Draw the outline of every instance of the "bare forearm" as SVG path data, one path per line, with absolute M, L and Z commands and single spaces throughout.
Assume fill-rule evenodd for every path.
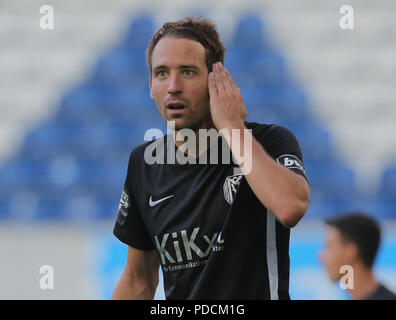
M 127 275 L 123 274 L 121 277 L 114 290 L 111 299 L 114 300 L 151 300 L 154 298 L 156 287 L 149 285 L 147 281 L 139 280 Z
M 258 141 L 252 136 L 250 132 L 245 132 L 247 135 L 242 134 L 238 135 L 231 141 L 227 139 L 234 156 L 254 193 L 267 209 L 272 212 L 279 221 L 289 227 L 293 227 L 301 218 L 305 213 L 307 209 L 309 200 L 309 188 L 304 178 L 298 175 L 274 161 L 267 153 Z M 246 138 L 251 138 L 251 147 L 245 148 Z M 245 150 L 243 157 L 239 157 L 239 150 Z M 246 127 L 242 126 L 238 128 L 241 134 Z

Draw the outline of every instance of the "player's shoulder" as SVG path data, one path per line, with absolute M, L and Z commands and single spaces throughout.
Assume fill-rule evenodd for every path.
M 147 141 L 138 145 L 132 149 L 132 150 L 130 153 L 130 160 L 132 160 L 135 162 L 143 161 L 144 159 L 145 152 L 148 147 L 153 144 L 156 144 L 163 143 L 166 138 L 166 136 L 162 136 L 153 140 Z
M 286 127 L 282 125 L 276 124 L 265 124 L 254 122 L 245 122 L 246 129 L 247 128 L 252 130 L 252 132 L 253 136 L 257 138 L 264 138 L 271 141 L 281 139 L 290 138 L 295 139 L 295 137 L 293 133 Z
M 379 286 L 377 290 L 372 294 L 368 297 L 367 296 L 366 300 L 396 300 L 396 294 L 391 291 L 386 287 L 382 284 L 379 284 Z
M 296 154 L 302 160 L 302 154 L 300 146 L 298 141 L 296 137 L 293 132 L 286 127 L 282 125 L 276 124 L 263 124 L 252 122 L 245 122 L 245 126 L 249 129 L 252 129 L 252 134 L 262 145 L 269 154 L 275 158 L 279 157 L 283 154 Z

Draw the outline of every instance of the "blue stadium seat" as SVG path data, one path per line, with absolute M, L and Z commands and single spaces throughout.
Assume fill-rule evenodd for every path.
M 331 217 L 335 215 L 339 212 L 344 212 L 344 203 L 339 201 L 323 199 L 320 200 L 316 197 L 311 195 L 311 200 L 307 211 L 304 217 L 304 220 L 319 220 L 317 219 L 323 220 Z
M 252 13 L 241 17 L 234 32 L 233 38 L 231 43 L 231 47 L 233 48 L 256 51 L 257 50 L 261 50 L 269 47 L 267 35 L 265 27 L 263 21 L 256 14 Z
M 394 199 L 390 200 L 380 201 L 378 205 L 379 210 L 380 218 L 387 219 L 391 219 L 395 220 L 396 218 L 396 200 Z
M 250 60 L 249 72 L 252 74 L 255 74 L 256 80 L 256 85 L 283 85 L 287 83 L 289 79 L 286 70 L 286 64 L 285 59 L 278 54 L 268 52 L 260 55 Z
M 72 156 L 76 157 L 79 149 L 81 148 L 81 140 L 84 135 L 83 127 L 75 124 L 65 125 L 58 125 L 54 122 L 51 122 L 36 129 L 27 135 L 25 142 L 21 151 L 21 158 L 25 160 L 38 161 L 46 161 L 49 159 L 58 158 L 66 156 Z
M 96 162 L 76 162 L 77 170 L 75 173 L 65 170 L 65 167 L 59 167 L 57 172 L 58 176 L 54 176 L 53 168 L 50 165 L 25 163 L 21 163 L 14 165 L 10 165 L 6 168 L 2 166 L 2 170 L 7 170 L 7 175 L 2 174 L 3 182 L 13 182 L 8 187 L 7 192 L 1 192 L 0 203 L 0 216 L 7 217 L 13 215 L 19 219 L 25 216 L 26 219 L 49 220 L 62 220 L 70 218 L 71 210 L 66 204 L 74 198 L 86 198 L 90 197 L 94 198 L 98 197 L 98 201 L 117 204 L 122 190 L 127 170 L 127 160 L 117 166 L 111 165 L 101 165 Z M 13 211 L 10 210 L 10 203 L 17 195 L 23 193 L 33 194 L 38 198 L 37 208 L 29 208 L 29 203 L 21 203 L 13 206 Z M 68 173 L 75 176 L 71 179 L 66 179 L 66 184 L 62 185 L 62 176 L 67 178 Z M 93 211 L 99 214 L 104 214 L 94 203 Z
M 356 198 L 347 199 L 342 201 L 332 200 L 325 200 L 321 202 L 314 201 L 310 204 L 310 208 L 306 216 L 308 218 L 318 218 L 323 219 L 353 213 L 362 213 L 370 216 L 377 220 L 385 220 L 395 218 L 396 214 L 396 201 L 381 201 L 372 198 L 370 199 L 355 197 Z
M 55 116 L 55 121 L 62 124 L 84 123 L 99 122 L 104 122 L 108 121 L 110 109 L 109 97 L 111 96 L 111 90 L 106 89 L 106 88 L 90 86 L 85 86 L 74 90 L 65 95 L 60 102 L 59 108 Z
M 151 38 L 154 33 L 154 24 L 152 19 L 150 15 L 142 14 L 133 18 L 131 23 L 127 29 L 126 35 L 122 41 L 122 47 L 126 48 L 130 50 L 146 50 L 147 47 Z
M 32 133 L 28 136 L 22 150 L 21 155 L 23 159 L 38 162 L 51 162 L 51 160 L 62 158 L 91 159 L 101 162 L 112 162 L 115 160 L 125 158 L 136 145 L 143 143 L 143 137 L 146 129 L 137 124 L 129 126 L 117 123 L 107 125 L 94 123 L 90 125 L 82 126 L 65 125 L 61 126 L 52 125 L 44 126 Z
M 357 194 L 356 187 L 356 179 L 355 172 L 346 166 L 342 164 L 334 162 L 316 161 L 318 162 L 305 161 L 305 167 L 310 185 L 311 191 L 311 197 L 315 198 L 319 201 L 327 200 L 344 201 L 350 201 L 355 198 Z
M 37 213 L 34 219 L 40 221 L 44 221 L 48 222 L 55 221 L 60 222 L 58 221 L 63 221 L 67 220 L 67 217 L 64 212 L 64 202 L 62 201 L 55 201 L 52 200 L 48 201 L 40 201 L 38 205 Z
M 227 50 L 225 61 L 225 66 L 226 66 L 238 87 L 245 88 L 268 85 L 271 86 L 277 85 L 281 86 L 288 82 L 285 60 L 280 55 L 271 51 L 254 51 L 230 48 L 232 49 Z
M 100 219 L 107 219 L 113 221 L 116 219 L 118 211 L 119 199 L 121 196 L 121 191 L 118 199 L 117 197 L 114 201 L 103 201 L 99 200 L 97 204 L 97 210 L 98 210 L 97 214 L 97 218 Z
M 4 164 L 0 167 L 0 175 L 1 179 L 0 188 L 0 201 L 8 201 L 12 196 L 15 192 L 26 190 L 27 186 L 30 181 L 39 181 L 44 176 L 46 172 L 46 168 L 42 164 L 31 162 L 15 161 L 15 162 Z
M 359 198 L 355 199 L 351 206 L 352 206 L 351 211 L 363 212 L 371 216 L 376 219 L 388 219 L 396 217 L 396 200 L 380 200 L 373 197 L 371 198 Z
M 380 199 L 396 199 L 396 165 L 392 165 L 394 166 L 391 166 L 385 170 L 382 176 L 381 184 L 379 192 Z
M 273 87 L 261 86 L 263 87 L 258 87 L 242 89 L 241 92 L 244 102 L 248 111 L 248 117 L 253 116 L 250 120 L 257 119 L 254 121 L 262 121 L 266 123 L 271 122 L 279 123 L 302 124 L 307 123 L 310 119 L 308 112 L 306 97 L 299 89 L 287 87 Z
M 139 124 L 137 115 L 141 114 L 143 112 L 147 113 L 152 114 L 156 112 L 155 102 L 151 99 L 149 90 L 148 85 L 140 90 L 135 90 L 131 89 L 127 90 L 119 90 L 110 98 L 112 116 L 115 120 L 121 122 Z
M 149 79 L 149 72 L 145 58 L 145 52 L 142 50 L 137 50 L 115 49 L 110 51 L 99 60 L 91 79 L 92 82 L 108 86 L 108 87 L 135 88 L 137 91 L 147 84 Z
M 305 219 L 320 219 L 322 220 L 332 218 L 346 214 L 355 213 L 363 213 L 373 217 L 374 219 L 381 220 L 388 219 L 394 217 L 395 215 L 396 202 L 393 201 L 383 202 L 372 199 L 362 199 L 358 197 L 353 197 L 342 200 L 326 199 L 318 200 L 318 197 L 312 195 L 312 199 L 309 205 L 309 208 L 304 218 Z
M 84 161 L 79 163 L 80 174 L 75 185 L 103 201 L 118 201 L 124 184 L 127 170 L 126 160 L 125 164 L 114 166 L 116 165 L 104 165 L 93 162 L 86 162 Z
M 337 162 L 336 158 L 333 151 L 329 134 L 324 128 L 316 125 L 312 123 L 305 125 L 299 125 L 281 122 L 280 124 L 288 128 L 296 137 L 300 145 L 300 147 L 303 153 L 303 157 L 305 161 L 322 162 Z
M 10 215 L 9 208 L 9 202 L 7 201 L 1 201 L 0 199 L 0 222 L 4 220 L 8 220 L 12 218 Z
M 73 164 L 67 164 L 69 161 L 63 164 L 59 162 L 53 164 L 42 162 L 31 163 L 25 162 L 20 162 L 6 168 L 9 173 L 5 177 L 5 181 L 9 181 L 8 189 L 1 193 L 5 196 L 6 200 L 11 200 L 16 195 L 23 193 L 28 193 L 33 194 L 42 199 L 46 199 L 49 201 L 61 200 L 69 195 L 71 189 L 70 189 L 79 173 L 77 169 L 73 167 Z

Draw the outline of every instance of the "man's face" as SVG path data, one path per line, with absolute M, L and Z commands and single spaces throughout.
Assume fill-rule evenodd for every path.
M 324 265 L 327 271 L 330 280 L 334 282 L 340 279 L 345 273 L 340 273 L 341 266 L 346 265 L 351 265 L 353 261 L 354 254 L 356 253 L 355 249 L 356 249 L 352 243 L 348 243 L 343 240 L 339 231 L 335 227 L 327 226 L 326 239 L 325 238 L 326 243 L 324 248 L 320 254 L 320 260 Z
M 151 96 L 155 101 L 158 109 L 165 121 L 175 121 L 175 129 L 190 128 L 194 130 L 201 128 L 208 128 L 210 124 L 210 114 L 208 84 L 208 70 L 205 62 L 206 58 L 205 48 L 198 42 L 190 39 L 182 38 L 164 37 L 157 44 L 152 54 L 152 75 L 150 79 L 150 86 Z

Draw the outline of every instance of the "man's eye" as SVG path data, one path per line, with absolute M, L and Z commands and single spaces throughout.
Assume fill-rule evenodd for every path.
M 164 71 L 159 71 L 158 73 L 157 71 L 157 76 L 160 77 L 164 77 L 166 74 L 166 72 Z
M 194 71 L 190 70 L 184 70 L 184 74 L 187 76 L 192 76 L 194 73 Z

